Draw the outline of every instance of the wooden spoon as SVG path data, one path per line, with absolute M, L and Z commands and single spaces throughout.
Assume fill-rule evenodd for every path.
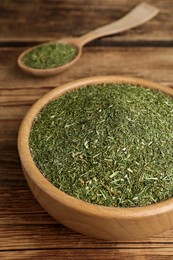
M 37 69 L 26 66 L 23 61 L 23 57 L 28 53 L 39 46 L 51 43 L 52 42 L 42 44 L 28 49 L 21 53 L 17 61 L 20 68 L 25 72 L 32 75 L 44 77 L 45 76 L 51 76 L 60 73 L 71 66 L 76 62 L 77 62 L 81 55 L 83 46 L 87 43 L 98 38 L 122 32 L 138 26 L 148 21 L 158 14 L 159 10 L 155 7 L 147 3 L 141 3 L 133 9 L 130 12 L 120 19 L 114 22 L 102 27 L 96 29 L 80 37 L 74 38 L 72 38 L 62 39 L 58 41 L 54 41 L 54 43 L 57 42 L 67 44 L 71 44 L 75 46 L 76 49 L 77 47 L 78 52 L 77 56 L 70 62 L 64 65 L 53 68 L 45 69 Z

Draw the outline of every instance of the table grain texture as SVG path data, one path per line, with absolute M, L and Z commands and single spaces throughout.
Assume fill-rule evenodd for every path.
M 143 260 L 148 259 L 173 259 L 173 230 L 143 241 L 122 242 L 97 240 L 77 233 L 56 222 L 44 211 L 34 198 L 28 187 L 21 169 L 17 148 L 17 135 L 22 118 L 33 103 L 46 93 L 55 87 L 67 82 L 85 77 L 101 75 L 121 75 L 134 76 L 152 80 L 173 87 L 173 0 L 149 0 L 145 1 L 158 7 L 161 11 L 156 18 L 146 24 L 134 29 L 115 36 L 111 36 L 96 40 L 86 45 L 81 58 L 75 66 L 57 76 L 46 78 L 36 78 L 25 74 L 17 67 L 16 60 L 19 54 L 26 48 L 42 42 L 67 36 L 79 36 L 93 29 L 111 22 L 119 18 L 141 1 L 135 0 L 48 0 L 24 0 L 0 0 L 0 7 L 0 259 L 57 259 L 74 260 L 125 259 Z

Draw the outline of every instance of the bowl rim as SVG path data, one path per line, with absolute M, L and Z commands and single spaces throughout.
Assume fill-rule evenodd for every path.
M 134 77 L 116 76 L 98 76 L 85 78 L 66 83 L 53 89 L 46 94 L 33 104 L 27 113 L 22 121 L 19 131 L 18 136 L 18 150 L 21 163 L 25 170 L 25 174 L 29 176 L 32 180 L 39 188 L 45 192 L 55 200 L 67 207 L 72 208 L 79 212 L 83 211 L 82 212 L 88 215 L 98 216 L 104 218 L 132 219 L 153 216 L 157 214 L 161 215 L 171 211 L 173 211 L 173 198 L 170 198 L 164 201 L 149 205 L 146 206 L 126 208 L 117 208 L 109 206 L 105 206 L 89 203 L 77 198 L 71 196 L 60 190 L 48 181 L 42 174 L 36 166 L 32 158 L 29 147 L 29 136 L 32 123 L 34 119 L 38 113 L 46 104 L 62 95 L 71 90 L 89 85 L 89 84 L 112 83 L 128 83 L 133 84 L 140 85 L 147 88 L 157 90 L 162 92 L 168 95 L 173 96 L 173 89 L 167 86 L 164 86 L 158 83 L 152 81 Z

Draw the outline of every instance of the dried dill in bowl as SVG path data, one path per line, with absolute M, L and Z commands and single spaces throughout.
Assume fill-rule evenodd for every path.
M 173 102 L 172 98 L 160 92 L 129 84 L 110 83 L 108 84 L 93 84 L 70 92 L 49 103 L 38 115 L 33 123 L 30 135 L 30 148 L 33 159 L 41 172 L 56 187 L 70 195 L 91 203 L 108 206 L 121 207 L 131 207 L 148 205 L 162 201 L 172 197 L 173 193 L 173 169 L 172 165 L 173 145 Z

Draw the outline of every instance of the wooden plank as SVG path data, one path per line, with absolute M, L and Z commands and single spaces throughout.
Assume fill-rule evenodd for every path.
M 159 249 L 130 249 L 132 250 L 126 249 L 94 249 L 96 250 L 90 249 L 58 249 L 52 250 L 48 249 L 42 250 L 25 250 L 17 251 L 19 250 L 5 252 L 1 252 L 0 255 L 1 259 L 5 260 L 18 259 L 49 259 L 64 260 L 64 259 L 68 260 L 72 259 L 89 260 L 101 260 L 105 259 L 114 260 L 120 260 L 124 259 L 133 260 L 170 260 L 173 255 L 173 250 L 171 246 Z
M 0 48 L 0 58 L 1 62 L 0 71 L 0 89 L 1 93 L 0 100 L 0 104 L 4 106 L 14 106 L 16 101 L 16 105 L 25 105 L 33 103 L 34 101 L 54 87 L 73 80 L 85 77 L 101 75 L 123 75 L 140 77 L 161 82 L 168 85 L 173 85 L 172 69 L 173 63 L 173 48 L 156 47 L 158 48 L 148 47 L 85 47 L 81 59 L 72 67 L 63 73 L 53 77 L 39 78 L 27 75 L 18 68 L 16 64 L 16 60 L 18 56 L 25 48 L 4 48 Z
M 7 0 L 2 0 L 0 4 L 0 11 L 1 15 L 0 22 L 1 33 L 0 40 L 2 45 L 3 42 L 9 44 L 22 43 L 30 41 L 40 42 L 71 35 L 75 36 L 79 36 L 91 30 L 114 21 L 127 13 L 132 8 L 139 3 L 139 1 L 133 0 L 129 1 L 123 0 L 111 1 L 113 0 L 87 0 L 89 1 L 82 0 L 78 1 L 72 0 L 49 1 L 43 0 L 33 1 L 35 0 L 26 0 L 24 4 L 22 0 L 15 1 Z M 172 42 L 172 38 L 171 34 L 173 21 L 172 10 L 173 12 L 173 4 L 171 0 L 156 0 L 158 1 L 148 0 L 148 2 L 156 6 L 160 9 L 160 14 L 154 19 L 145 25 L 127 32 L 118 35 L 105 38 L 93 43 L 98 45 L 109 44 L 122 44 L 123 42 L 130 43 L 149 42 L 152 44 L 155 42 L 162 44 L 165 42 Z M 162 28 L 159 27 L 162 23 Z
M 63 244 L 70 243 L 65 240 L 69 239 L 74 241 L 74 246 L 76 242 L 77 244 L 79 234 L 61 225 L 45 212 L 34 198 L 32 194 L 27 185 L 23 184 L 23 188 L 19 187 L 15 187 L 9 183 L 9 188 L 0 188 L 0 234 L 7 234 L 6 238 L 4 241 L 4 237 L 0 236 L 0 249 L 5 240 L 11 238 L 9 239 L 15 240 L 16 234 L 20 235 L 20 238 L 17 243 L 19 247 L 22 246 L 23 240 L 36 235 L 36 231 L 41 240 L 44 232 L 45 232 L 44 236 L 47 236 L 48 240 L 51 240 L 51 232 L 55 232 L 57 236 L 55 239 L 60 239 Z M 160 244 L 169 243 L 173 243 L 173 230 L 170 230 L 154 237 L 136 243 L 141 244 L 153 243 L 154 244 L 149 246 L 155 246 L 154 243 Z M 87 245 L 89 245 L 90 238 L 80 235 L 81 242 L 83 243 L 87 238 Z M 105 244 L 104 247 L 111 242 L 107 241 L 100 241 L 100 243 Z M 134 244 L 133 247 L 137 246 L 132 242 L 130 242 L 129 245 Z M 59 234 L 62 237 L 58 238 Z M 68 233 L 68 239 L 66 238 Z M 15 244 L 14 240 L 12 244 Z M 94 243 L 92 242 L 90 246 Z
M 37 203 L 25 182 L 23 184 L 23 188 L 19 187 L 18 186 L 17 184 L 15 188 L 14 185 L 10 185 L 10 181 L 9 180 L 8 187 L 9 188 L 5 188 L 1 187 L 0 192 L 1 197 L 0 200 L 0 217 L 1 219 L 1 215 L 6 215 L 23 214 L 27 214 L 34 213 L 32 214 L 40 213 L 44 212 L 44 211 L 38 203 Z
M 173 48 L 168 48 L 138 47 L 133 48 L 117 47 L 106 47 L 106 51 L 104 47 L 88 47 L 85 48 L 82 56 L 78 63 L 64 73 L 53 77 L 45 78 L 38 78 L 27 75 L 20 71 L 16 64 L 17 57 L 24 48 L 0 48 L 0 59 L 2 62 L 0 69 L 1 73 L 0 74 L 0 119 L 5 120 L 16 119 L 21 120 L 31 105 L 38 99 L 53 88 L 67 82 L 86 77 L 102 75 L 122 75 L 140 77 L 159 82 L 166 85 L 173 86 L 172 70 L 173 64 Z
M 143 241 L 121 242 L 120 243 L 108 241 L 97 240 L 77 233 L 65 227 L 54 220 L 41 208 L 32 195 L 28 187 L 24 188 L 25 184 L 22 188 L 14 187 L 9 184 L 9 188 L 0 188 L 0 250 L 14 250 L 21 249 L 23 250 L 28 248 L 33 249 L 46 248 L 44 247 L 55 248 L 130 248 L 162 248 L 171 246 L 173 242 L 173 230 L 168 231 L 152 238 L 147 239 Z
M 58 249 L 64 248 L 68 249 L 72 248 L 75 249 L 83 248 L 87 249 L 90 248 L 94 249 L 101 248 L 114 248 L 119 249 L 123 248 L 130 249 L 153 249 L 155 248 L 163 250 L 170 247 L 173 249 L 172 245 L 173 241 L 172 236 L 172 231 L 167 232 L 159 237 L 151 238 L 150 240 L 140 241 L 123 242 L 113 241 L 107 241 L 99 240 L 89 237 L 83 235 L 75 232 L 69 229 L 64 226 L 57 223 L 52 223 L 45 219 L 43 224 L 41 219 L 43 215 L 38 215 L 37 223 L 26 224 L 16 224 L 10 225 L 6 223 L 6 225 L 1 225 L 0 230 L 0 250 L 16 250 L 39 249 L 43 249 L 47 248 L 52 249 Z M 21 219 L 28 220 L 29 216 L 34 219 L 31 215 L 23 215 L 17 216 Z

